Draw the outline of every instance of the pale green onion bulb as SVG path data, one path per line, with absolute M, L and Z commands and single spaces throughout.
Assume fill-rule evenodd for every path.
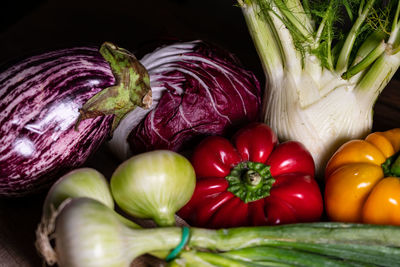
M 190 162 L 183 156 L 175 152 L 164 150 L 157 150 L 140 154 L 130 158 L 121 164 L 114 172 L 111 179 L 111 191 L 114 198 L 119 207 L 125 212 L 135 217 L 145 219 L 153 219 L 160 226 L 170 226 L 175 224 L 174 213 L 184 206 L 190 199 L 194 191 L 196 180 L 195 172 Z
M 56 217 L 65 204 L 75 198 L 84 197 L 90 198 L 99 201 L 112 210 L 114 207 L 114 202 L 110 190 L 108 182 L 102 174 L 96 170 L 91 168 L 81 168 L 72 171 L 61 177 L 50 189 L 46 197 L 43 207 L 43 212 L 41 220 L 36 230 L 36 240 L 35 244 L 39 253 L 50 266 L 56 262 L 57 262 L 57 257 L 50 240 L 54 231 L 54 222 Z M 116 213 L 115 212 L 116 217 L 124 224 L 131 228 L 138 228 L 138 225 Z
M 81 169 L 76 169 L 68 173 L 62 177 L 55 183 L 53 185 L 47 194 L 43 208 L 43 214 L 47 217 L 55 210 L 56 210 L 63 201 L 69 198 L 83 197 L 87 197 L 95 199 L 103 203 L 112 209 L 114 208 L 114 202 L 109 187 L 109 185 L 104 176 L 96 170 L 91 168 L 79 168 Z
M 172 249 L 179 244 L 181 236 L 181 229 L 177 227 L 152 229 L 133 229 L 128 227 L 122 222 L 113 210 L 98 201 L 88 198 L 75 198 L 64 207 L 57 218 L 55 230 L 55 248 L 57 255 L 57 264 L 61 267 L 128 267 L 135 258 L 145 253 L 157 250 L 168 250 Z

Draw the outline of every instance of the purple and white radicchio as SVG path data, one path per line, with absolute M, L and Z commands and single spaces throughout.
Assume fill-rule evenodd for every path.
M 207 135 L 224 135 L 229 131 L 245 123 L 258 120 L 261 103 L 260 86 L 258 81 L 253 73 L 243 68 L 235 56 L 222 49 L 201 41 L 184 42 L 161 47 L 153 52 L 146 55 L 140 60 L 149 73 L 153 99 L 152 106 L 148 109 L 137 108 L 126 115 L 114 132 L 113 137 L 109 144 L 112 151 L 121 159 L 125 159 L 133 154 L 156 149 L 168 149 L 176 151 L 190 149 L 191 145 L 201 138 Z

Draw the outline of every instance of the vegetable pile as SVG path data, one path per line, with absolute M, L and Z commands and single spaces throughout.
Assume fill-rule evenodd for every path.
M 145 215 L 160 223 L 159 216 L 164 214 L 163 203 L 157 201 L 167 195 L 172 203 L 178 203 L 176 209 L 185 204 L 179 194 L 183 188 L 179 183 L 165 191 L 160 192 L 157 182 L 173 183 L 179 180 L 171 173 L 181 174 L 176 165 L 189 170 L 187 177 L 194 183 L 193 169 L 190 171 L 190 163 L 177 153 L 171 151 L 159 150 L 141 154 L 126 161 L 113 173 L 111 184 L 116 177 L 120 185 L 111 192 L 103 176 L 96 171 L 88 168 L 78 169 L 64 176 L 51 188 L 45 202 L 42 221 L 37 230 L 37 248 L 48 264 L 61 266 L 129 266 L 134 259 L 144 254 L 150 254 L 154 257 L 167 261 L 170 266 L 262 266 L 266 265 L 297 266 L 395 266 L 400 259 L 400 227 L 392 226 L 345 223 L 322 222 L 286 224 L 277 226 L 237 227 L 216 230 L 192 227 L 175 227 L 172 221 L 170 227 L 142 228 L 113 209 L 113 203 L 109 201 L 111 195 L 121 203 L 133 205 L 121 205 L 122 209 L 133 215 L 143 218 L 142 212 L 159 210 L 159 214 Z M 160 163 L 160 160 L 171 166 L 171 170 L 157 171 L 157 176 L 153 170 L 147 177 L 149 163 Z M 139 186 L 148 183 L 149 176 L 153 180 L 152 185 L 145 188 Z M 136 197 L 142 209 L 136 210 L 137 206 L 132 200 Z M 139 195 L 135 195 L 134 190 L 141 189 L 145 190 Z M 127 195 L 128 188 L 132 188 L 133 195 Z M 160 222 L 167 227 L 165 220 Z M 160 204 L 159 208 L 152 207 Z
M 139 61 L 127 50 L 105 42 L 99 52 L 94 47 L 82 47 L 54 51 L 31 57 L 11 67 L 0 74 L 0 154 L 0 196 L 23 196 L 47 189 L 57 178 L 69 171 L 82 165 L 108 137 L 113 137 L 109 143 L 112 151 L 121 159 L 125 160 L 132 154 L 157 149 L 181 150 L 190 148 L 190 144 L 203 136 L 211 134 L 224 134 L 248 122 L 258 120 L 261 100 L 259 83 L 253 73 L 243 68 L 235 56 L 216 46 L 199 41 L 179 43 L 159 48 Z
M 47 264 L 61 266 L 128 266 L 138 257 L 146 254 L 171 266 L 396 266 L 400 261 L 400 128 L 371 133 L 373 104 L 400 65 L 400 1 L 357 0 L 238 0 L 265 71 L 267 83 L 263 95 L 255 75 L 243 67 L 235 56 L 223 49 L 202 41 L 183 42 L 160 47 L 139 60 L 127 50 L 106 42 L 99 49 L 85 47 L 59 50 L 28 58 L 0 74 L 0 196 L 25 196 L 51 187 L 44 202 L 42 217 L 36 232 L 36 248 Z M 122 161 L 109 178 L 93 168 L 79 168 L 103 143 Z

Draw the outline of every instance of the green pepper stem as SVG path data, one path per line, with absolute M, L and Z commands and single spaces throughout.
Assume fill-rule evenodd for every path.
M 391 170 L 392 176 L 400 177 L 400 155 L 397 155 L 397 157 L 391 167 Z
M 229 183 L 228 191 L 232 193 L 246 203 L 258 200 L 259 199 L 267 197 L 270 193 L 271 186 L 275 181 L 271 175 L 270 171 L 270 167 L 258 162 L 254 162 L 249 161 L 245 162 L 241 162 L 233 167 L 229 175 L 225 177 Z
M 391 176 L 396 177 L 400 177 L 400 153 L 396 153 L 396 154 L 388 158 L 381 166 L 385 177 Z
M 261 175 L 257 172 L 253 170 L 248 170 L 246 173 L 245 178 L 246 176 L 246 183 L 251 186 L 255 186 L 259 185 L 262 179 Z

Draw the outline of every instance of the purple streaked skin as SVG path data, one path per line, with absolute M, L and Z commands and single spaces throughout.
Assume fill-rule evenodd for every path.
M 86 101 L 101 90 L 114 84 L 115 80 L 108 63 L 100 54 L 97 48 L 81 47 L 54 51 L 29 58 L 11 67 L 0 74 L 0 196 L 22 196 L 43 190 L 67 171 L 80 166 L 92 155 L 108 136 L 113 116 L 104 116 L 85 120 L 80 123 L 78 130 L 74 129 L 75 123 L 79 115 L 79 110 Z

